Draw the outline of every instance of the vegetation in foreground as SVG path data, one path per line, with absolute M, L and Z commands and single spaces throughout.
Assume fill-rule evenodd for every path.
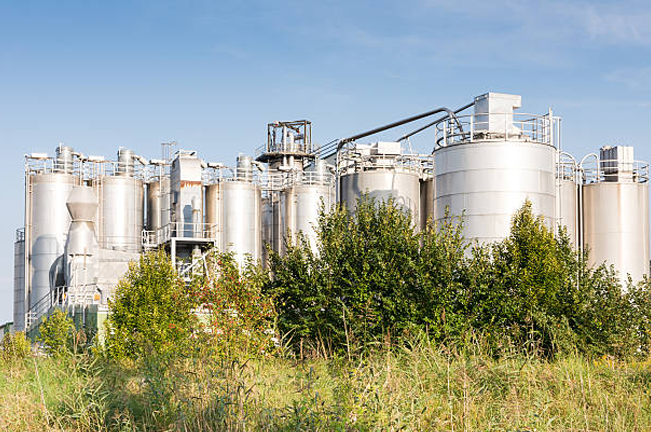
M 104 343 L 87 339 L 83 329 L 75 329 L 64 313 L 54 313 L 43 325 L 40 356 L 32 356 L 22 333 L 4 340 L 0 373 L 0 430 L 131 431 L 280 431 L 480 430 L 484 431 L 651 430 L 650 378 L 648 281 L 622 289 L 612 268 L 587 266 L 587 255 L 574 253 L 564 232 L 555 236 L 533 215 L 528 204 L 514 217 L 511 236 L 501 243 L 468 250 L 454 221 L 414 234 L 408 216 L 390 202 L 378 203 L 363 198 L 354 214 L 338 208 L 320 217 L 318 254 L 304 241 L 287 245 L 286 255 L 271 254 L 268 271 L 252 263 L 240 268 L 229 254 L 210 255 L 188 288 L 176 274 L 164 252 L 146 254 L 130 269 L 112 301 Z
M 424 339 L 397 347 L 384 346 L 355 360 L 318 358 L 302 360 L 275 357 L 251 359 L 243 363 L 198 357 L 174 360 L 150 357 L 140 365 L 97 361 L 76 357 L 30 359 L 5 363 L 0 372 L 0 431 L 14 431 L 399 431 L 651 431 L 649 389 L 651 370 L 649 363 L 625 362 L 608 359 L 589 360 L 578 356 L 569 356 L 551 361 L 518 355 L 495 358 L 470 349 L 458 354 Z

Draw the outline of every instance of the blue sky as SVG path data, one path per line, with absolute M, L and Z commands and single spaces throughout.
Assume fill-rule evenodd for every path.
M 0 230 L 0 323 L 12 319 L 13 231 L 23 225 L 23 154 L 35 151 L 53 152 L 59 140 L 88 154 L 102 154 L 113 157 L 119 146 L 131 147 L 146 157 L 159 157 L 161 141 L 177 140 L 183 148 L 196 149 L 206 160 L 232 163 L 238 152 L 251 152 L 265 140 L 266 123 L 275 120 L 312 119 L 315 141 L 322 143 L 439 106 L 458 107 L 487 91 L 522 94 L 524 112 L 543 113 L 550 107 L 563 118 L 563 148 L 580 157 L 607 144 L 634 144 L 637 158 L 651 161 L 651 148 L 647 140 L 651 111 L 651 3 L 644 1 L 454 1 L 430 0 L 388 2 L 384 1 L 259 2 L 251 1 L 59 1 L 1 0 L 0 5 L 0 142 L 3 154 L 4 215 Z M 432 134 L 412 140 L 415 148 L 424 152 L 432 150 Z M 383 136 L 389 139 L 399 137 L 399 131 Z

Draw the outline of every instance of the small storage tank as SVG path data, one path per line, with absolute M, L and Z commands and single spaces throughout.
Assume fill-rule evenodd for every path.
M 268 191 L 267 195 L 262 199 L 263 249 L 263 259 L 266 264 L 268 257 L 266 250 L 267 244 L 273 251 L 282 252 L 281 248 L 282 244 L 283 231 L 281 211 L 281 191 Z
M 420 226 L 421 230 L 425 229 L 429 220 L 433 219 L 434 215 L 434 180 L 432 174 L 426 174 L 420 181 Z
M 450 119 L 437 126 L 437 147 L 434 152 L 435 188 L 434 218 L 436 222 L 444 222 L 447 208 L 451 217 L 464 216 L 464 233 L 466 240 L 488 243 L 502 240 L 509 235 L 513 215 L 528 199 L 532 204 L 533 213 L 543 216 L 549 228 L 555 231 L 556 199 L 556 152 L 554 137 L 556 119 L 550 114 L 541 116 L 526 114 L 516 118 L 513 109 L 520 107 L 520 96 L 489 93 L 475 98 L 475 114 L 458 117 L 459 123 Z
M 57 150 L 57 155 L 53 163 L 53 168 L 49 173 L 47 169 L 35 174 L 29 173 L 27 181 L 29 200 L 27 204 L 26 237 L 30 243 L 28 261 L 31 267 L 30 279 L 26 285 L 29 289 L 29 308 L 33 307 L 50 293 L 50 271 L 58 257 L 62 255 L 71 220 L 66 205 L 68 195 L 78 179 L 73 173 L 72 155 L 73 149 L 60 146 Z
M 147 230 L 156 232 L 163 227 L 168 225 L 170 221 L 170 181 L 169 177 L 162 177 L 164 178 L 151 181 L 147 184 L 147 219 L 146 224 Z
M 316 160 L 312 168 L 300 174 L 295 182 L 281 192 L 281 207 L 283 211 L 283 236 L 290 232 L 294 237 L 293 241 L 296 241 L 298 232 L 304 234 L 315 253 L 317 249 L 317 230 L 319 215 L 323 205 L 327 212 L 335 202 L 334 176 L 329 171 L 324 160 Z
M 144 184 L 142 180 L 134 177 L 133 153 L 125 149 L 120 149 L 114 175 L 103 175 L 99 180 L 100 212 L 99 235 L 101 248 L 128 251 L 139 251 L 141 248 L 144 219 L 143 209 L 144 199 Z
M 253 180 L 252 165 L 252 160 L 249 156 L 238 156 L 236 176 L 221 183 L 221 189 L 223 202 L 222 209 L 223 232 L 222 245 L 222 250 L 233 252 L 236 260 L 241 264 L 245 262 L 248 255 L 255 261 L 261 260 L 262 246 L 262 230 L 261 191 L 259 185 Z
M 648 164 L 634 160 L 633 147 L 626 146 L 602 147 L 598 162 L 590 168 L 584 161 L 585 183 L 583 187 L 583 218 L 584 246 L 590 248 L 589 263 L 595 266 L 604 263 L 615 266 L 625 289 L 628 273 L 636 283 L 649 273 L 649 231 Z
M 25 252 L 24 231 L 19 229 L 14 246 L 14 300 L 13 315 L 14 329 L 17 331 L 25 331 L 25 321 Z
M 402 154 L 399 142 L 379 142 L 369 145 L 357 145 L 353 148 L 342 151 L 338 158 L 339 186 L 339 200 L 347 206 L 350 211 L 354 211 L 359 197 L 366 193 L 370 197 L 383 201 L 393 198 L 397 205 L 410 212 L 415 227 L 420 227 L 420 166 L 406 155 Z
M 222 182 L 218 181 L 217 182 L 210 184 L 205 187 L 205 210 L 207 229 L 217 245 L 221 245 L 222 221 L 223 204 L 222 195 Z

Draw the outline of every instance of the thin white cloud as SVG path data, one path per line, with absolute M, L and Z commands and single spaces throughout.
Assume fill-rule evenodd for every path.
M 606 81 L 622 84 L 634 91 L 651 91 L 651 66 L 636 68 L 625 68 L 617 69 L 609 73 L 605 77 Z

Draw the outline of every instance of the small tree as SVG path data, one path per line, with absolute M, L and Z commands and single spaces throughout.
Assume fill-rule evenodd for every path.
M 113 357 L 137 358 L 151 348 L 157 353 L 166 353 L 183 350 L 193 330 L 194 316 L 192 312 L 195 302 L 189 294 L 182 279 L 177 275 L 170 258 L 164 251 L 144 253 L 138 262 L 132 263 L 126 275 L 117 286 L 113 299 L 109 300 L 110 313 L 107 322 L 107 331 L 106 346 L 108 354 Z
M 43 345 L 48 354 L 58 356 L 72 352 L 75 333 L 75 327 L 73 321 L 68 317 L 66 313 L 59 309 L 55 309 L 50 315 L 40 326 L 38 339 Z
M 207 314 L 208 321 L 207 332 L 210 336 L 210 346 L 216 350 L 218 355 L 230 357 L 242 355 L 251 356 L 268 353 L 273 347 L 272 339 L 275 334 L 275 312 L 270 297 L 262 293 L 262 287 L 268 279 L 268 273 L 250 261 L 240 267 L 231 253 L 222 253 L 215 251 L 207 259 L 206 272 L 195 281 L 195 295 L 202 311 Z
M 2 358 L 7 361 L 26 358 L 30 354 L 31 346 L 30 342 L 26 338 L 24 332 L 18 330 L 18 332 L 6 334 L 2 341 Z

